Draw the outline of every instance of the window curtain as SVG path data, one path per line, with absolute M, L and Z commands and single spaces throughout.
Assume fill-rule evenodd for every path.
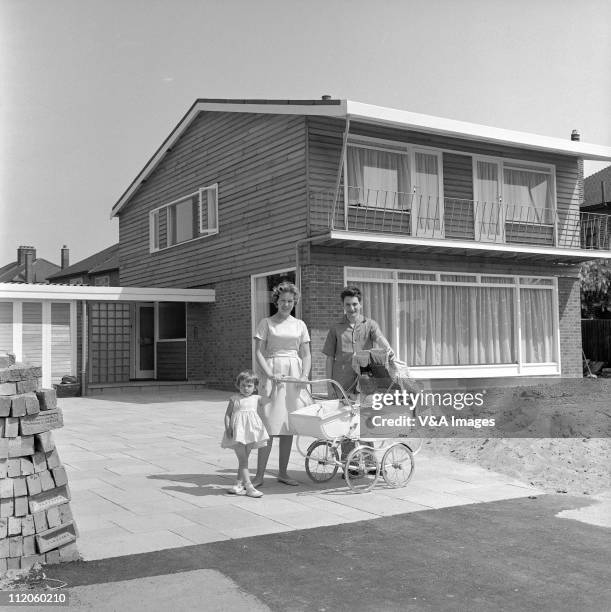
M 556 361 L 556 351 L 554 345 L 553 320 L 553 310 L 552 291 L 520 288 L 521 337 L 522 359 L 524 363 L 543 363 Z
M 348 193 L 349 203 L 395 210 L 404 210 L 409 208 L 409 195 L 410 189 L 408 159 L 406 154 L 352 146 L 348 146 L 347 151 L 347 161 Z
M 439 230 L 441 225 L 441 213 L 439 197 L 439 176 L 438 159 L 436 155 L 416 152 L 415 157 L 414 179 L 415 201 L 413 208 L 416 219 L 416 232 L 419 234 L 423 232 Z
M 391 345 L 393 345 L 394 339 L 393 313 L 394 309 L 392 298 L 392 283 L 386 282 L 376 282 L 356 280 L 349 280 L 347 284 L 358 286 L 362 293 L 362 313 L 365 317 L 374 319 L 379 325 L 381 330 Z
M 499 200 L 499 173 L 497 163 L 476 160 L 476 183 L 475 188 L 476 200 L 476 235 L 478 240 L 484 240 L 495 241 L 502 237 L 504 221 Z
M 550 176 L 543 173 L 505 168 L 504 173 L 503 197 L 507 210 L 507 219 L 512 221 L 528 223 L 543 223 L 548 224 L 552 223 L 552 197 Z
M 512 288 L 399 284 L 399 355 L 413 366 L 493 364 L 515 362 Z

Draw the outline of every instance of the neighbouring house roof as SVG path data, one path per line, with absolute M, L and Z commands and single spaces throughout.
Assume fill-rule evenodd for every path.
M 0 298 L 21 300 L 22 299 L 51 300 L 75 300 L 149 302 L 153 301 L 174 302 L 186 302 L 207 303 L 215 301 L 215 289 L 185 289 L 176 287 L 168 288 L 122 287 L 107 287 L 53 284 L 0 283 Z
M 118 257 L 119 244 L 117 243 L 94 254 L 49 276 L 50 282 L 60 282 L 66 278 L 86 274 L 93 272 L 113 270 L 119 268 Z
M 611 165 L 583 179 L 584 181 L 584 202 L 583 206 L 589 209 L 594 206 L 598 206 L 603 205 L 602 208 L 607 208 L 611 211 Z M 603 197 L 603 183 L 604 185 L 604 200 Z
M 56 271 L 61 270 L 59 266 L 43 258 L 38 258 L 32 261 L 32 272 L 34 282 L 43 282 L 53 275 Z M 18 282 L 25 283 L 25 264 L 20 264 L 16 261 L 8 264 L 0 268 L 0 282 Z
M 197 99 L 115 204 L 111 212 L 111 217 L 116 216 L 145 179 L 149 176 L 166 153 L 186 130 L 199 113 L 205 111 L 326 116 L 415 130 L 446 136 L 506 145 L 567 155 L 589 160 L 611 161 L 611 147 L 564 139 L 498 128 L 378 106 L 342 99 L 330 100 L 267 100 L 229 99 Z

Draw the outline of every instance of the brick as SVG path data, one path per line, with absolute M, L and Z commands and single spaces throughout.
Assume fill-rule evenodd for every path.
M 10 556 L 9 555 L 10 550 L 9 546 L 9 542 L 8 538 L 3 538 L 5 539 L 0 539 L 0 558 L 5 559 Z
M 10 416 L 11 404 L 11 400 L 9 396 L 0 395 L 0 417 Z
M 28 570 L 32 568 L 36 564 L 44 564 L 44 557 L 45 556 L 41 555 L 34 554 L 26 556 L 20 558 L 20 570 Z
M 38 494 L 42 491 L 42 487 L 39 474 L 34 474 L 26 478 L 27 482 L 28 492 L 30 496 Z
M 11 478 L 7 478 L 0 480 L 0 499 L 8 498 L 13 496 L 13 492 L 14 480 Z
M 30 456 L 34 454 L 34 436 L 20 436 L 13 438 L 9 438 L 8 454 L 9 458 L 17 457 Z
M 0 518 L 0 539 L 6 538 L 8 533 L 8 521 L 10 517 L 6 518 Z
M 40 387 L 39 379 L 31 379 L 27 380 L 18 381 L 16 384 L 17 393 L 24 393 L 37 391 Z
M 23 555 L 28 556 L 36 554 L 36 550 L 35 535 L 28 536 L 23 536 Z
M 20 430 L 23 435 L 41 434 L 50 430 L 63 427 L 63 416 L 60 409 L 55 409 L 53 410 L 47 410 L 34 415 L 29 415 L 25 416 L 20 419 Z
M 28 494 L 27 486 L 26 477 L 21 477 L 13 479 L 13 496 L 16 497 L 24 496 Z
M 20 466 L 21 464 L 21 474 L 25 476 L 26 476 L 30 475 L 34 473 L 34 466 L 32 461 L 28 458 L 23 458 L 22 456 Z
M 53 550 L 51 551 L 46 553 L 45 556 L 45 562 L 50 565 L 59 563 L 60 561 L 60 555 L 58 550 Z
M 70 492 L 67 484 L 54 489 L 42 492 L 29 498 L 30 511 L 33 513 L 63 504 L 70 500 Z
M 47 452 L 52 450 L 55 446 L 53 439 L 52 432 L 48 431 L 43 433 L 35 434 L 35 449 L 38 451 L 42 451 Z
M 0 370 L 3 369 L 7 368 L 11 365 L 10 360 L 8 354 L 0 354 Z
M 76 539 L 76 532 L 74 526 L 71 524 L 56 527 L 35 536 L 38 550 L 39 552 L 44 553 L 75 541 Z
M 22 523 L 21 518 L 15 517 L 8 517 L 8 535 L 9 537 L 17 535 L 21 535 L 22 529 Z
M 34 520 L 32 515 L 26 515 L 21 519 L 22 523 L 22 535 L 26 536 L 35 534 L 35 527 Z
M 60 514 L 61 523 L 68 523 L 73 521 L 73 515 L 69 503 L 65 503 L 58 506 Z
M 9 446 L 8 441 L 9 439 L 4 437 L 0 437 L 0 461 L 5 461 L 8 457 L 8 450 Z M 0 420 L 5 421 L 5 418 Z
M 46 457 L 44 452 L 35 452 L 32 458 L 34 466 L 35 473 L 39 473 L 47 469 Z M 37 444 L 37 436 L 35 436 L 35 448 Z
M 14 498 L 14 516 L 24 516 L 28 514 L 28 496 L 23 496 Z
M 11 416 L 16 417 L 24 416 L 26 413 L 26 401 L 24 395 L 16 395 L 11 397 Z
M 23 554 L 23 540 L 22 536 L 8 537 L 9 545 L 9 557 L 21 557 Z
M 1 575 L 7 571 L 8 567 L 6 558 L 0 558 L 0 575 Z
M 57 409 L 57 400 L 56 391 L 53 389 L 42 389 L 38 391 L 37 390 L 36 395 L 39 401 L 41 411 L 52 410 Z
M 77 561 L 81 558 L 75 541 L 66 545 L 61 546 L 57 549 L 60 555 L 60 560 L 63 562 L 73 561 Z
M 5 421 L 4 436 L 6 438 L 13 438 L 19 436 L 19 419 L 12 417 L 6 417 Z
M 27 414 L 30 415 L 39 413 L 40 409 L 39 401 L 37 397 L 34 393 L 28 393 L 23 396 L 25 404 Z
M 46 511 L 47 515 L 47 521 L 50 529 L 59 526 L 61 523 L 59 507 L 55 506 L 50 508 Z
M 0 395 L 9 396 L 17 394 L 17 384 L 14 382 L 5 382 L 0 384 Z
M 7 561 L 7 566 L 8 570 L 16 570 L 20 569 L 21 558 L 19 557 L 15 557 L 13 558 L 9 558 L 5 561 Z
M 41 486 L 43 491 L 47 491 L 51 490 L 55 488 L 55 483 L 53 479 L 52 474 L 48 469 L 39 473 Z
M 51 469 L 59 467 L 61 464 L 57 450 L 58 449 L 54 449 L 46 454 L 46 459 L 48 468 Z
M 35 532 L 38 533 L 48 530 L 48 525 L 46 517 L 46 510 L 42 510 L 33 513 L 32 515 L 34 522 L 35 528 Z
M 64 467 L 60 466 L 51 470 L 56 487 L 57 486 L 67 485 L 68 481 L 66 471 Z
M 42 376 L 42 368 L 39 366 L 31 366 L 24 364 L 13 364 L 13 365 L 5 369 L 0 368 L 0 382 L 14 382 L 39 378 Z
M 0 479 L 7 478 L 8 472 L 8 459 L 6 458 L 0 458 Z M 8 447 L 7 445 L 7 450 L 6 454 L 8 454 Z
M 15 509 L 15 498 L 11 497 L 8 497 L 4 499 L 0 499 L 0 518 L 8 517 L 14 515 Z
M 17 458 L 13 458 L 8 460 L 7 475 L 9 478 L 15 478 L 21 476 L 21 459 Z

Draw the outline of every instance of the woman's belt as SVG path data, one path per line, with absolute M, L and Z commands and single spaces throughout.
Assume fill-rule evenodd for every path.
M 269 355 L 269 358 L 280 357 L 299 357 L 299 354 L 297 350 L 279 350 L 274 352 Z

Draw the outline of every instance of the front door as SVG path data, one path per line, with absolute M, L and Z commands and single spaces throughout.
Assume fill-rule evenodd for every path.
M 155 327 L 154 304 L 136 304 L 136 311 L 136 378 L 143 379 L 151 379 L 155 377 Z

